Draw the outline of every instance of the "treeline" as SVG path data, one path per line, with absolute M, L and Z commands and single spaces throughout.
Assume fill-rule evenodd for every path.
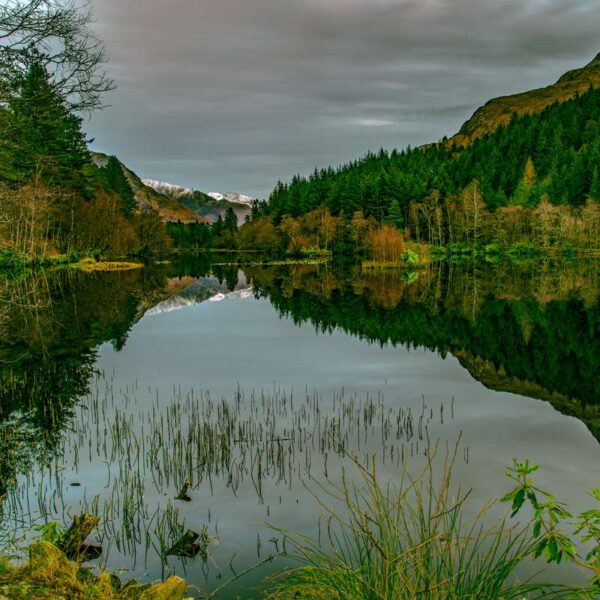
M 367 218 L 358 210 L 350 221 L 346 221 L 340 216 L 333 216 L 327 208 L 322 206 L 299 217 L 284 216 L 277 226 L 271 216 L 255 216 L 238 228 L 233 211 L 231 215 L 210 225 L 194 224 L 168 223 L 167 230 L 173 241 L 173 246 L 178 250 L 195 251 L 207 249 L 224 250 L 255 251 L 276 256 L 288 255 L 297 257 L 324 256 L 332 254 L 350 254 L 387 262 L 399 261 L 406 253 L 404 235 L 393 222 L 378 223 L 373 217 Z
M 316 171 L 308 178 L 294 177 L 289 184 L 279 182 L 268 203 L 262 204 L 255 219 L 267 216 L 278 229 L 286 216 L 297 218 L 322 207 L 348 223 L 357 213 L 380 222 L 392 222 L 400 228 L 406 228 L 413 238 L 435 244 L 464 243 L 499 243 L 503 245 L 532 240 L 547 245 L 572 244 L 597 247 L 600 193 L 600 90 L 591 89 L 586 93 L 562 104 L 556 104 L 539 114 L 514 118 L 510 124 L 465 148 L 452 146 L 445 142 L 424 148 L 369 154 L 362 159 L 335 169 Z
M 256 216 L 238 229 L 234 219 L 217 222 L 211 226 L 200 224 L 167 224 L 167 230 L 176 248 L 181 250 L 230 249 L 267 253 L 277 256 L 313 256 L 330 254 L 359 256 L 386 263 L 415 260 L 412 252 L 406 249 L 409 235 L 418 245 L 425 244 L 447 247 L 451 252 L 460 253 L 470 252 L 479 247 L 488 255 L 505 251 L 518 254 L 557 249 L 580 249 L 596 251 L 600 249 L 600 203 L 589 200 L 581 207 L 554 205 L 544 197 L 536 207 L 512 206 L 490 211 L 484 203 L 479 184 L 474 182 L 460 196 L 443 201 L 438 193 L 430 195 L 422 203 L 411 203 L 408 221 L 408 231 L 402 231 L 399 225 L 400 219 L 392 212 L 382 223 L 358 210 L 347 220 L 341 215 L 335 216 L 323 206 L 297 217 L 285 214 L 279 222 L 271 215 Z
M 171 241 L 172 246 L 175 250 L 198 251 L 208 249 L 238 249 L 238 220 L 233 209 L 229 206 L 223 219 L 220 214 L 218 218 L 213 224 L 170 222 L 166 224 L 166 231 Z
M 91 15 L 70 4 L 38 0 L 34 2 L 12 2 L 0 9 L 0 33 L 3 43 L 0 53 L 0 252 L 0 262 L 10 260 L 43 260 L 55 254 L 76 255 L 87 252 L 111 257 L 136 254 L 143 255 L 164 248 L 168 241 L 161 223 L 152 216 L 137 214 L 133 192 L 117 159 L 112 156 L 103 167 L 93 163 L 79 112 L 99 108 L 101 94 L 113 87 L 101 68 L 104 50 L 88 29 Z
M 118 160 L 111 156 L 103 167 L 93 163 L 82 128 L 82 119 L 71 111 L 50 83 L 50 75 L 40 63 L 33 63 L 15 85 L 15 93 L 0 109 L 0 243 L 4 249 L 27 259 L 43 259 L 54 254 L 74 255 L 89 252 L 104 256 L 143 255 L 165 248 L 168 241 L 161 224 L 154 216 L 137 214 L 134 194 Z

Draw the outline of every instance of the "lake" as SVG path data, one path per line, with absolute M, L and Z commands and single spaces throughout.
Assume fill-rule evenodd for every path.
M 287 548 L 285 529 L 322 539 L 327 526 L 315 495 L 326 500 L 318 483 L 358 476 L 351 455 L 364 462 L 375 456 L 382 480 L 398 481 L 404 469 L 417 470 L 437 447 L 438 456 L 457 451 L 454 479 L 463 490 L 473 488 L 469 502 L 474 511 L 511 489 L 503 471 L 514 455 L 541 464 L 539 483 L 578 510 L 592 507 L 586 491 L 600 481 L 600 261 L 539 261 L 527 263 L 439 263 L 419 271 L 369 271 L 352 264 L 294 265 L 232 265 L 214 260 L 190 258 L 137 271 L 114 273 L 43 272 L 0 282 L 0 489 L 3 545 L 20 538 L 34 525 L 52 521 L 69 524 L 73 516 L 87 510 L 103 518 L 95 539 L 104 549 L 98 564 L 148 582 L 173 573 L 186 577 L 196 597 Z M 294 564 L 284 554 L 233 583 L 219 597 L 259 598 L 262 578 Z M 186 529 L 201 533 L 201 549 L 193 559 L 165 555 Z M 585 580 L 575 568 L 563 566 L 545 578 L 573 584 Z M 518 576 L 528 577 L 544 565 L 526 565 Z M 507 514 L 506 505 L 492 507 L 490 516 Z M 187 499 L 175 499 L 188 479 Z

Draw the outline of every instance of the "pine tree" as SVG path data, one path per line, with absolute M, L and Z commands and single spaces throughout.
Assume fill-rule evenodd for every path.
M 130 216 L 134 214 L 136 207 L 135 197 L 132 189 L 123 171 L 123 168 L 119 160 L 114 156 L 110 156 L 105 166 L 101 171 L 101 178 L 107 190 L 118 195 L 121 201 L 122 211 L 125 216 Z
M 537 180 L 537 174 L 535 166 L 531 156 L 530 156 L 527 161 L 523 178 L 524 185 L 528 188 L 534 186 Z
M 85 165 L 90 163 L 85 135 L 82 131 L 82 119 L 71 112 L 64 101 L 52 87 L 49 75 L 41 64 L 33 63 L 21 81 L 18 94 L 9 104 L 8 112 L 12 127 L 12 134 L 10 142 L 5 148 L 5 158 L 9 161 L 16 180 L 29 181 L 35 176 L 40 177 L 52 185 L 83 189 L 85 185 L 82 169 Z
M 233 231 L 237 230 L 238 226 L 238 220 L 236 215 L 232 207 L 228 207 L 225 214 L 224 223 L 224 227 L 226 230 Z
M 386 221 L 391 224 L 395 225 L 398 229 L 403 230 L 404 226 L 404 217 L 401 210 L 400 205 L 397 199 L 394 199 L 389 207 Z

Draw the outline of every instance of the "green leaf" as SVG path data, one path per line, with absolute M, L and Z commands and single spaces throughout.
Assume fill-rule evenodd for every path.
M 545 555 L 549 563 L 557 561 L 559 551 L 557 542 L 555 538 L 551 537 L 548 541 L 545 551 Z
M 548 543 L 548 540 L 549 539 L 545 538 L 540 541 L 540 543 L 536 546 L 534 554 L 534 558 L 538 559 L 545 550 Z
M 534 491 L 530 489 L 527 493 L 527 496 L 533 507 L 535 508 L 538 506 L 538 502 L 537 497 Z
M 512 511 L 512 517 L 514 517 L 519 511 L 523 505 L 525 500 L 525 489 L 521 488 L 516 494 L 513 500 Z
M 504 503 L 512 501 L 515 496 L 519 490 L 519 488 L 516 488 L 510 492 L 500 499 L 500 502 Z

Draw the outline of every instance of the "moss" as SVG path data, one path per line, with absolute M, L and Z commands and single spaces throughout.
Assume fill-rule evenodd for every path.
M 40 541 L 30 547 L 28 562 L 20 566 L 13 566 L 6 557 L 0 557 L 0 600 L 69 600 L 73 598 L 84 600 L 183 600 L 186 590 L 186 583 L 178 577 L 172 577 L 160 584 L 141 584 L 133 580 L 124 586 L 118 577 L 105 571 L 98 576 L 93 575 L 90 570 L 82 568 L 78 563 L 72 562 L 57 548 L 48 542 Z

